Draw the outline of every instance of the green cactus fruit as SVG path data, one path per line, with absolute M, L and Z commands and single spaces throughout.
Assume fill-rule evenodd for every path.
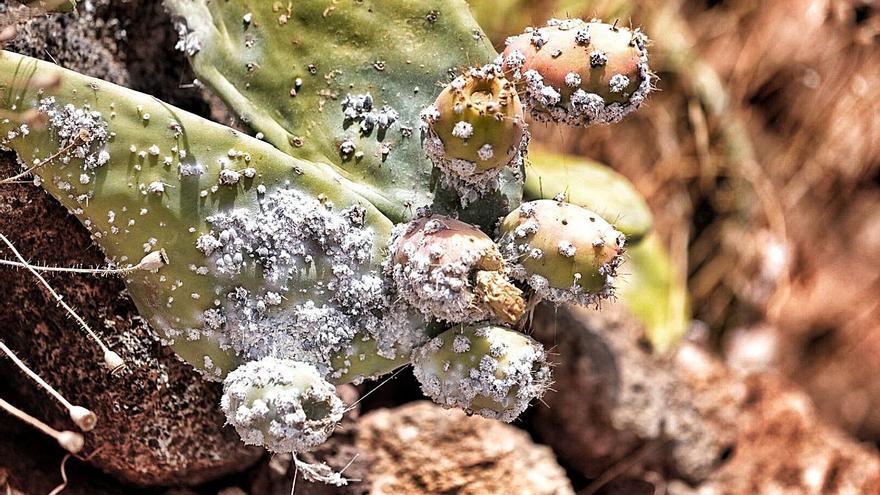
M 460 194 L 463 204 L 467 205 L 488 192 L 499 189 L 499 174 L 506 166 L 516 172 L 520 172 L 528 143 L 528 134 L 519 97 L 513 84 L 505 78 L 499 66 L 492 64 L 479 68 L 472 68 L 452 81 L 441 93 L 435 102 L 422 113 L 425 151 L 441 172 L 441 180 Z
M 634 31 L 595 20 L 588 22 L 578 19 L 551 19 L 544 27 L 528 28 L 524 34 L 509 38 L 500 62 L 508 76 L 520 85 L 525 105 L 529 108 L 533 117 L 540 121 L 563 123 L 575 126 L 617 122 L 630 112 L 639 107 L 652 89 L 646 49 L 647 39 L 638 29 Z
M 468 412 L 507 422 L 513 421 L 526 409 L 531 401 L 541 397 L 550 385 L 550 369 L 541 345 L 526 335 L 500 326 L 484 325 L 453 328 L 434 338 L 414 353 L 413 370 L 425 394 L 444 407 L 459 407 Z
M 614 227 L 626 235 L 628 247 L 636 245 L 651 231 L 653 219 L 648 205 L 629 180 L 609 167 L 590 159 L 575 156 L 556 154 L 540 149 L 532 149 L 529 155 L 529 162 L 525 171 L 524 197 L 528 200 L 551 199 L 562 193 L 566 202 L 578 205 L 597 213 L 612 223 Z
M 520 202 L 521 187 L 511 171 L 501 173 L 501 195 L 483 198 L 477 208 L 463 209 L 456 194 L 443 188 L 433 175 L 433 165 L 424 153 L 418 133 L 419 113 L 434 101 L 436 84 L 446 81 L 447 74 L 474 61 L 491 61 L 497 54 L 483 36 L 464 0 L 301 1 L 191 0 L 166 0 L 165 4 L 176 17 L 181 38 L 178 46 L 188 54 L 198 79 L 220 96 L 247 124 L 264 135 L 266 140 L 290 155 L 332 165 L 336 174 L 350 181 L 350 189 L 365 198 L 395 223 L 409 221 L 420 207 L 429 206 L 436 212 L 459 213 L 458 217 L 490 228 L 495 219 Z
M 525 310 L 521 291 L 507 279 L 505 263 L 497 246 L 490 238 L 476 227 L 445 216 L 430 215 L 396 227 L 390 245 L 391 254 L 386 265 L 386 272 L 393 280 L 398 296 L 426 316 L 453 323 L 466 323 L 482 321 L 493 317 L 509 323 L 517 321 Z
M 326 441 L 341 420 L 344 412 L 344 404 L 336 394 L 335 387 L 325 380 L 314 366 L 296 361 L 268 357 L 244 364 L 225 378 L 221 407 L 227 418 L 227 422 L 235 428 L 245 444 L 262 446 L 273 452 L 284 453 L 308 451 Z
M 513 278 L 527 283 L 535 292 L 538 298 L 557 303 L 574 302 L 585 305 L 594 304 L 613 295 L 616 270 L 623 261 L 625 236 L 594 212 L 573 204 L 563 202 L 561 197 L 556 200 L 539 200 L 525 203 L 505 217 L 499 228 L 501 236 L 499 243 L 506 259 L 512 260 L 511 273 Z
M 169 263 L 154 271 L 139 270 L 125 274 L 125 282 L 140 312 L 180 356 L 211 377 L 220 378 L 242 362 L 272 355 L 315 364 L 323 373 L 338 372 L 330 363 L 356 338 L 374 340 L 382 360 L 370 361 L 371 375 L 383 371 L 399 350 L 405 355 L 425 338 L 422 318 L 394 300 L 390 284 L 382 279 L 381 264 L 393 224 L 365 199 L 345 187 L 345 182 L 331 167 L 293 158 L 258 140 L 164 104 L 154 98 L 6 51 L 0 58 L 0 109 L 15 111 L 38 109 L 48 118 L 43 131 L 8 119 L 0 120 L 0 145 L 14 149 L 25 167 L 33 168 L 37 181 L 82 221 L 113 263 L 122 266 L 136 263 L 148 253 L 165 250 Z M 59 83 L 44 89 L 33 88 L 28 81 L 55 75 Z

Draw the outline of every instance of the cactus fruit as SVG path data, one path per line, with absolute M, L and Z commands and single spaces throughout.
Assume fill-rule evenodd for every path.
M 421 114 L 425 149 L 432 162 L 441 170 L 441 179 L 445 185 L 458 191 L 464 205 L 499 187 L 499 174 L 505 166 L 516 172 L 520 171 L 528 144 L 528 133 L 523 114 L 523 110 L 515 87 L 502 73 L 500 66 L 491 64 L 480 68 L 473 68 L 456 78 L 441 92 L 436 101 Z
M 597 214 L 579 206 L 559 200 L 539 200 L 525 203 L 505 217 L 499 228 L 501 235 L 499 243 L 506 258 L 515 261 L 511 267 L 511 277 L 526 282 L 535 292 L 537 297 L 556 303 L 576 302 L 583 305 L 596 303 L 613 295 L 613 284 L 617 269 L 623 261 L 625 237 Z
M 565 201 L 594 211 L 613 224 L 615 228 L 625 234 L 628 248 L 636 245 L 651 232 L 653 217 L 648 205 L 629 180 L 611 168 L 598 162 L 581 157 L 554 154 L 541 149 L 530 150 L 529 160 L 524 188 L 524 196 L 526 200 L 551 199 L 560 194 L 564 195 Z
M 544 27 L 528 28 L 524 34 L 509 38 L 500 61 L 507 75 L 522 86 L 523 100 L 534 118 L 541 121 L 561 123 L 575 126 L 617 122 L 640 105 L 651 90 L 651 76 L 648 65 L 646 48 L 647 38 L 637 29 L 633 31 L 614 24 L 606 24 L 595 20 L 588 22 L 578 19 L 551 19 Z
M 236 430 L 246 445 L 263 445 L 272 452 L 285 453 L 308 451 L 324 442 L 343 418 L 344 405 L 332 385 L 325 380 L 314 366 L 296 361 L 268 357 L 246 363 L 229 374 L 225 380 L 221 407 L 229 422 Z
M 440 215 L 431 215 L 396 227 L 391 242 L 391 254 L 385 270 L 393 280 L 399 296 L 426 316 L 454 323 L 465 323 L 482 321 L 494 316 L 505 322 L 514 323 L 524 312 L 524 303 L 520 290 L 507 280 L 505 263 L 495 243 L 484 233 L 474 226 Z
M 484 325 L 453 328 L 432 339 L 414 353 L 413 370 L 422 387 L 423 392 L 439 404 L 448 407 L 459 407 L 470 413 L 477 413 L 485 417 L 498 419 L 507 422 L 513 421 L 524 411 L 532 400 L 540 397 L 550 385 L 550 370 L 541 345 L 526 335 L 500 326 Z

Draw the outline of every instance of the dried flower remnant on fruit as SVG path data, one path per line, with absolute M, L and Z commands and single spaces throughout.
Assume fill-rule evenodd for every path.
M 507 280 L 504 261 L 495 243 L 476 227 L 445 216 L 434 215 L 396 226 L 390 243 L 390 256 L 386 263 L 385 271 L 393 280 L 398 296 L 428 318 L 434 318 L 452 323 L 470 323 L 496 317 L 508 322 L 514 322 L 521 316 L 524 306 L 520 290 Z M 497 276 L 486 277 L 490 273 Z
M 634 31 L 595 20 L 588 22 L 578 19 L 550 19 L 546 26 L 537 30 L 531 28 L 521 35 L 508 38 L 506 48 L 499 61 L 515 82 L 522 85 L 521 90 L 524 103 L 534 118 L 541 121 L 563 123 L 574 126 L 617 122 L 640 105 L 652 89 L 646 49 L 647 39 L 638 29 Z M 539 30 L 546 39 L 539 50 L 535 45 L 534 37 Z

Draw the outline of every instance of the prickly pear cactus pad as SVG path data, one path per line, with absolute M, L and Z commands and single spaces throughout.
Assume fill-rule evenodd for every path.
M 501 234 L 500 246 L 506 258 L 516 260 L 512 270 L 512 277 L 524 281 L 535 291 L 537 297 L 557 303 L 575 302 L 586 305 L 595 303 L 613 295 L 613 286 L 617 268 L 623 261 L 625 237 L 597 214 L 579 206 L 564 202 L 562 196 L 555 200 L 540 200 L 524 203 L 503 220 L 499 229 Z
M 594 20 L 588 22 L 578 19 L 551 19 L 546 26 L 527 29 L 524 34 L 509 38 L 501 60 L 503 66 L 513 80 L 524 86 L 525 102 L 534 118 L 542 121 L 580 125 L 617 122 L 640 105 L 651 90 L 651 78 L 647 58 L 647 39 L 641 32 Z
M 413 360 L 414 372 L 422 387 L 423 392 L 438 403 L 447 407 L 460 407 L 466 411 L 509 422 L 517 418 L 528 406 L 532 400 L 541 396 L 550 385 L 550 370 L 541 345 L 524 334 L 500 326 L 482 325 L 453 328 L 434 338 L 416 352 Z
M 0 126 L 3 146 L 16 150 L 24 168 L 33 168 L 37 181 L 81 220 L 114 263 L 121 266 L 135 265 L 149 253 L 167 252 L 166 264 L 126 274 L 126 283 L 139 309 L 187 361 L 211 376 L 222 377 L 239 363 L 272 355 L 316 364 L 324 373 L 346 374 L 345 369 L 332 369 L 331 361 L 357 338 L 375 339 L 380 370 L 362 366 L 361 374 L 374 375 L 397 356 L 395 347 L 401 343 L 404 354 L 421 340 L 421 320 L 394 303 L 378 269 L 393 225 L 365 199 L 342 186 L 334 168 L 295 159 L 258 140 L 176 109 L 144 95 L 11 53 L 3 53 L 0 64 L 3 109 L 39 109 L 49 119 L 43 131 L 5 119 Z M 58 76 L 58 84 L 38 91 L 28 84 L 37 77 Z
M 470 63 L 491 61 L 496 54 L 462 0 L 346 0 L 335 2 L 166 0 L 167 7 L 179 17 L 180 47 L 188 53 L 199 79 L 226 101 L 243 120 L 281 150 L 292 155 L 333 165 L 339 174 L 352 182 L 352 189 L 369 200 L 394 221 L 408 221 L 417 207 L 433 204 L 436 212 L 460 210 L 458 199 L 443 195 L 435 202 L 436 179 L 419 137 L 419 113 L 433 102 L 442 87 Z M 487 225 L 519 202 L 520 188 L 513 182 L 503 193 L 486 199 L 481 208 L 462 210 L 462 219 Z M 513 181 L 509 171 L 501 182 Z
M 556 154 L 539 149 L 530 150 L 524 189 L 524 195 L 526 200 L 551 199 L 562 193 L 566 202 L 578 205 L 597 213 L 626 235 L 628 247 L 640 242 L 651 231 L 653 220 L 652 214 L 646 202 L 627 179 L 609 167 L 587 158 Z

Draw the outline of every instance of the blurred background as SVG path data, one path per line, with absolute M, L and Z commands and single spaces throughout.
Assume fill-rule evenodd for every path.
M 629 178 L 648 201 L 655 216 L 656 229 L 686 280 L 695 325 L 690 336 L 705 340 L 734 366 L 778 370 L 807 391 L 825 417 L 860 439 L 874 442 L 880 439 L 880 175 L 880 6 L 874 1 L 846 0 L 705 1 L 513 1 L 473 2 L 483 25 L 497 46 L 524 26 L 540 24 L 547 16 L 602 17 L 641 27 L 652 40 L 652 66 L 660 81 L 648 104 L 619 125 L 585 129 L 532 126 L 536 140 L 567 153 L 589 156 L 609 164 Z
M 458 460 L 497 484 L 473 485 L 439 482 L 462 466 L 447 466 L 446 475 L 389 473 L 422 481 L 384 492 L 356 484 L 350 491 L 301 485 L 297 493 L 494 493 L 670 494 L 709 493 L 880 493 L 880 293 L 880 4 L 870 0 L 578 0 L 475 0 L 470 4 L 493 45 L 501 51 L 505 38 L 552 17 L 599 18 L 641 28 L 652 39 L 651 60 L 658 89 L 640 110 L 614 126 L 584 128 L 532 125 L 533 142 L 575 161 L 586 157 L 607 164 L 628 178 L 646 199 L 654 215 L 653 244 L 662 257 L 662 292 L 641 297 L 648 310 L 632 307 L 657 341 L 671 342 L 681 338 L 701 355 L 678 353 L 652 372 L 671 377 L 668 394 L 680 388 L 701 419 L 673 416 L 676 421 L 713 424 L 712 460 L 693 470 L 667 442 L 688 444 L 688 437 L 625 430 L 610 407 L 566 403 L 565 386 L 581 401 L 602 396 L 607 381 L 571 384 L 600 366 L 559 370 L 560 395 L 547 399 L 560 415 L 539 407 L 506 431 L 460 423 L 420 404 L 391 417 L 385 408 L 401 406 L 419 398 L 416 382 L 405 372 L 363 400 L 359 434 L 350 423 L 325 455 L 338 457 L 351 444 L 386 455 L 417 471 L 432 458 L 431 447 L 453 458 L 463 436 L 489 444 L 508 437 L 524 457 L 483 466 L 478 459 Z M 224 123 L 237 124 L 217 100 L 192 85 L 181 55 L 171 51 L 176 35 L 158 2 L 95 1 L 81 20 L 19 21 L 32 54 L 138 89 Z M 80 463 L 72 463 L 70 493 L 288 493 L 293 475 L 288 461 L 261 457 L 250 471 L 187 489 L 132 488 Z M 0 484 L 13 493 L 46 493 L 59 482 L 59 454 L 49 442 L 0 418 Z M 435 425 L 398 451 L 376 439 L 403 424 L 415 429 Z M 592 320 L 590 315 L 555 316 L 554 325 L 588 329 L 626 324 Z M 546 476 L 505 490 L 503 481 L 531 469 Z M 783 464 L 787 455 L 822 471 L 820 478 Z M 448 423 L 454 435 L 438 435 L 436 425 Z M 132 314 L 130 303 L 120 302 L 116 314 Z M 590 423 L 580 430 L 566 430 L 580 418 Z M 7 480 L 28 478 L 31 488 Z M 567 359 L 569 350 L 558 346 L 554 351 Z M 24 454 L 21 445 L 43 445 Z M 768 435 L 791 428 L 791 436 Z M 564 346 L 555 332 L 549 341 Z M 688 446 L 703 449 L 699 439 Z M 419 441 L 429 450 L 419 454 Z

